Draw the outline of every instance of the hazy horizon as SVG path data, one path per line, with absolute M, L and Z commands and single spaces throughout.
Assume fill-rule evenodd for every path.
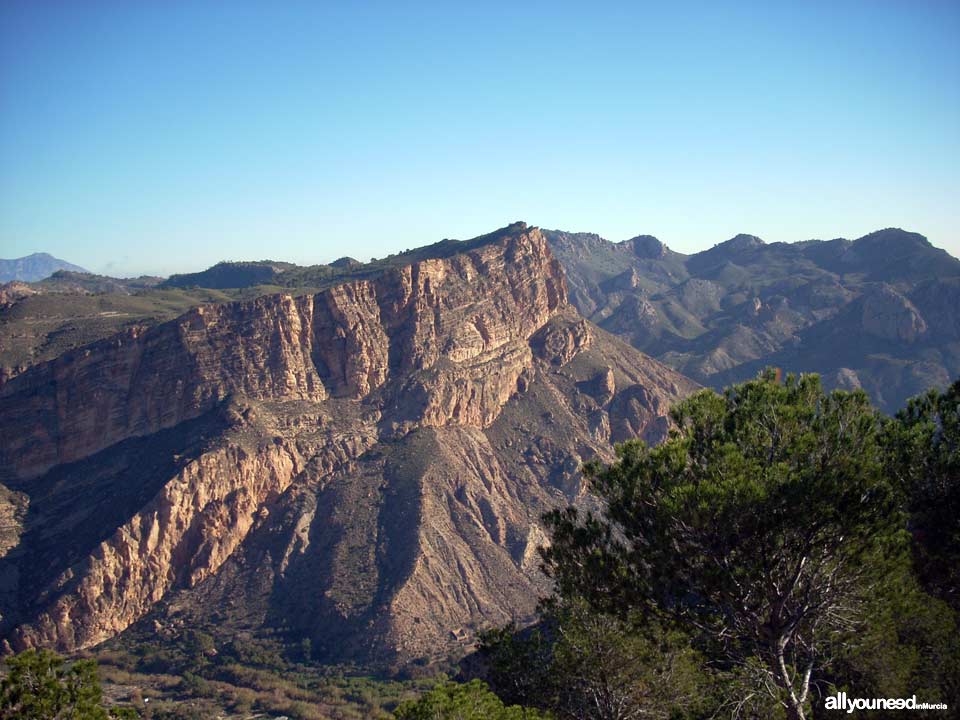
M 125 276 L 195 271 L 223 259 L 276 259 L 311 265 L 349 254 L 363 260 L 448 238 L 470 239 L 519 218 L 542 227 L 597 233 L 614 241 L 651 233 L 679 252 L 692 253 L 744 232 L 774 243 L 859 236 L 890 226 L 921 233 L 956 257 L 960 252 L 960 76 L 960 4 L 948 2 L 714 3 L 577 5 L 550 3 L 453 8 L 440 4 L 338 6 L 312 3 L 35 3 L 12 0 L 0 6 L 0 257 L 17 257 L 41 250 L 100 273 Z
M 503 223 L 499 226 L 489 228 L 475 236 L 455 238 L 436 238 L 412 245 L 401 247 L 389 248 L 380 256 L 358 256 L 347 253 L 329 257 L 321 257 L 296 264 L 309 265 L 328 264 L 345 256 L 364 262 L 432 244 L 445 239 L 467 240 L 507 226 L 512 223 Z M 294 262 L 287 258 L 279 256 L 256 257 L 225 257 L 201 266 L 185 266 L 172 272 L 152 272 L 148 270 L 125 274 L 113 272 L 113 277 L 158 276 L 167 277 L 171 275 L 200 272 L 219 262 L 255 262 L 259 261 Z M 42 249 L 27 253 L 22 257 L 37 253 L 44 253 L 52 255 L 59 259 L 78 265 L 95 274 L 111 274 L 111 270 L 98 270 L 92 267 L 87 267 L 82 261 L 68 257 L 61 257 Z M 840 239 L 855 240 L 869 233 L 853 237 L 814 238 L 780 241 L 757 236 L 767 244 L 781 242 L 792 243 Z M 754 233 L 735 233 L 730 236 L 684 253 L 693 254 L 707 250 L 740 234 L 755 235 Z M 572 230 L 565 228 L 555 228 L 528 222 L 527 224 L 546 230 L 574 233 L 593 233 L 593 230 Z M 599 233 L 594 233 L 611 242 L 622 242 L 636 237 L 652 234 L 640 232 L 621 238 L 608 238 Z M 663 238 L 656 238 L 673 250 L 678 250 Z M 945 250 L 956 258 L 952 252 L 930 241 L 934 247 Z M 870 233 L 892 228 L 877 228 Z M 909 232 L 914 232 L 906 228 L 896 228 Z M 0 260 L 19 259 L 4 257 Z

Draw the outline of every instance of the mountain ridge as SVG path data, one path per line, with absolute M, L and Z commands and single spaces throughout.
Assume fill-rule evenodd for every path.
M 702 383 L 717 386 L 747 378 L 767 364 L 821 373 L 829 387 L 865 387 L 879 407 L 891 413 L 908 397 L 933 385 L 945 385 L 960 369 L 960 355 L 949 319 L 955 279 L 960 263 L 919 234 L 888 227 L 858 238 L 767 243 L 745 232 L 690 256 L 675 251 L 651 235 L 640 235 L 615 243 L 594 234 L 544 231 L 564 268 L 571 300 L 584 316 Z M 345 257 L 328 265 L 301 266 L 275 261 L 221 263 L 198 273 L 155 279 L 120 280 L 58 273 L 44 282 L 0 287 L 0 383 L 65 350 L 139 324 L 160 322 L 204 302 L 251 298 L 281 292 L 308 294 L 354 279 L 372 278 L 395 266 L 429 257 L 444 257 L 527 227 L 523 222 L 468 241 L 446 240 L 362 264 Z M 850 347 L 833 355 L 846 358 L 840 365 L 829 352 L 817 350 L 817 339 L 829 336 Z M 835 334 L 830 323 L 842 323 Z
M 566 272 L 572 300 L 583 315 L 699 382 L 716 387 L 749 378 L 766 365 L 777 365 L 789 370 L 821 372 L 828 387 L 864 387 L 882 409 L 892 413 L 908 398 L 933 386 L 944 386 L 960 372 L 960 346 L 952 322 L 943 319 L 960 311 L 953 285 L 960 274 L 960 262 L 918 234 L 890 227 L 853 240 L 840 239 L 767 244 L 755 236 L 742 234 L 698 253 L 686 255 L 664 248 L 654 260 L 633 252 L 632 240 L 613 243 L 591 233 L 545 232 Z M 829 347 L 816 339 L 832 335 Z

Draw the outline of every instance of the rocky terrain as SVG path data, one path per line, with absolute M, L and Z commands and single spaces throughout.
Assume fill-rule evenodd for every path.
M 133 324 L 121 332 L 26 367 L 0 385 L 0 633 L 8 647 L 48 646 L 67 651 L 89 647 L 125 632 L 172 638 L 188 628 L 205 628 L 215 635 L 271 629 L 297 641 L 309 637 L 316 657 L 396 667 L 464 654 L 480 628 L 529 617 L 545 584 L 537 569 L 536 548 L 545 540 L 538 521 L 542 511 L 580 497 L 579 464 L 589 456 L 609 457 L 612 442 L 637 435 L 656 442 L 667 430 L 666 410 L 696 385 L 583 319 L 568 301 L 565 277 L 540 230 L 520 224 L 466 243 L 447 242 L 372 268 L 344 262 L 345 276 L 307 295 L 276 292 L 245 300 L 200 305 L 167 322 Z
M 889 228 L 858 239 L 766 244 L 755 236 L 741 235 L 692 256 L 674 252 L 654 237 L 641 236 L 615 244 L 591 233 L 544 232 L 566 272 L 572 302 L 586 318 L 703 384 L 719 387 L 754 376 L 763 366 L 774 365 L 789 370 L 821 373 L 828 387 L 863 387 L 880 408 L 893 413 L 908 398 L 934 386 L 945 387 L 960 371 L 960 261 L 931 245 L 922 235 Z

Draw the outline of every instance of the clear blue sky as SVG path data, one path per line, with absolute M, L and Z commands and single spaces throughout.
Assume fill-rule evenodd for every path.
M 5 0 L 0 5 L 0 258 L 44 250 L 97 271 L 119 274 L 195 270 L 221 259 L 276 259 L 323 263 L 345 254 L 364 259 L 450 237 L 469 238 L 519 219 L 544 227 L 594 231 L 614 240 L 650 232 L 680 251 L 695 251 L 745 231 L 772 241 L 861 235 L 879 227 L 905 226 L 960 256 L 960 3 L 952 0 L 655 3 L 553 2 L 466 3 L 320 2 Z

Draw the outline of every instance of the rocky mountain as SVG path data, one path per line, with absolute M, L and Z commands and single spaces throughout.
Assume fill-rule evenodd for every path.
M 309 637 L 317 657 L 394 667 L 464 654 L 479 628 L 529 617 L 545 584 L 537 569 L 536 549 L 545 539 L 538 522 L 542 511 L 580 498 L 579 464 L 590 456 L 610 457 L 612 442 L 637 436 L 656 441 L 666 433 L 668 405 L 697 386 L 584 319 L 568 302 L 565 276 L 540 230 L 519 224 L 463 244 L 449 241 L 369 269 L 312 294 L 275 293 L 238 301 L 201 305 L 168 322 L 140 325 L 27 368 L 0 386 L 0 636 L 11 649 L 43 645 L 67 651 L 92 646 L 122 634 L 174 637 L 192 627 L 216 635 L 272 631 L 295 641 Z
M 338 284 L 377 277 L 391 269 L 430 259 L 444 258 L 468 249 L 469 243 L 443 239 L 437 243 L 365 263 L 345 256 L 329 264 L 306 266 L 274 261 L 222 262 L 201 272 L 176 275 L 166 279 L 154 277 L 118 278 L 60 270 L 44 280 L 30 283 L 12 282 L 0 285 L 0 384 L 38 363 L 54 359 L 65 352 L 124 331 L 168 321 L 199 305 L 251 299 L 284 291 L 299 295 L 315 293 Z
M 42 280 L 59 270 L 64 270 L 82 273 L 88 272 L 82 268 L 55 257 L 46 253 L 35 253 L 28 256 L 14 259 L 0 259 L 0 283 L 15 281 L 30 282 Z
M 934 386 L 944 386 L 960 373 L 960 262 L 916 233 L 888 228 L 857 239 L 767 244 L 755 236 L 740 235 L 700 253 L 685 255 L 671 250 L 655 238 L 643 235 L 616 244 L 591 233 L 544 232 L 566 272 L 572 302 L 586 318 L 703 384 L 718 387 L 748 378 L 768 364 L 795 371 L 820 372 L 829 387 L 864 387 L 879 407 L 892 413 L 908 398 Z

